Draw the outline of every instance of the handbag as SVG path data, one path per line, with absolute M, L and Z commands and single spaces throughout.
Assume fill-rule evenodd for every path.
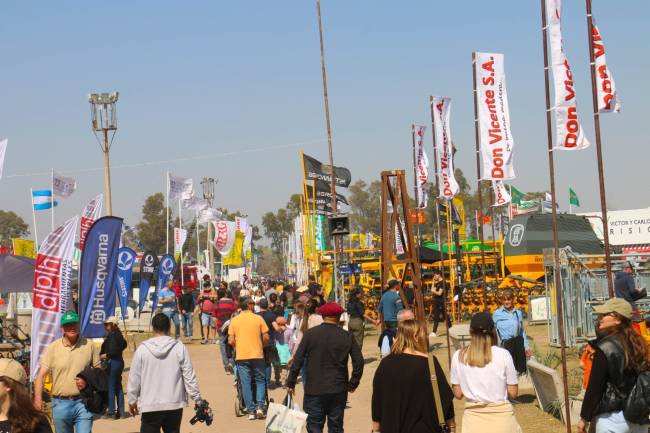
M 445 432 L 449 432 L 450 430 L 446 423 L 442 407 L 442 403 L 437 375 L 433 359 L 433 353 L 431 356 L 427 356 L 428 360 L 431 377 L 431 382 L 433 390 L 434 399 L 434 403 L 436 410 L 437 419 L 440 426 L 441 431 Z
M 307 418 L 307 414 L 300 410 L 297 404 L 295 404 L 291 395 L 287 394 L 282 405 L 271 401 L 268 407 L 266 419 L 265 430 L 266 433 L 300 433 L 306 424 Z
M 643 425 L 648 423 L 650 412 L 650 370 L 646 370 L 638 373 L 636 381 L 627 398 L 625 404 L 623 411 L 624 418 L 629 422 Z

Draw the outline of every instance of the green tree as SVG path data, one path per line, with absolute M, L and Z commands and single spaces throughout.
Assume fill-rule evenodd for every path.
M 7 247 L 12 246 L 12 238 L 19 238 L 29 234 L 29 227 L 21 217 L 12 211 L 6 211 L 0 210 L 0 245 Z
M 170 225 L 166 227 L 166 214 L 164 193 L 156 193 L 146 198 L 145 202 L 142 208 L 142 221 L 136 225 L 137 235 L 144 250 L 150 250 L 160 254 L 166 252 L 166 230 L 169 234 L 170 242 L 170 248 L 172 248 L 173 232 L 173 226 L 171 223 L 172 217 L 172 213 L 170 208 Z
M 380 204 L 381 192 L 381 181 L 377 180 L 373 181 L 369 184 L 362 180 L 359 180 L 349 186 L 349 195 L 348 199 L 351 208 L 350 217 L 351 227 L 352 231 L 361 233 L 370 232 L 377 234 L 381 234 L 381 208 Z
M 274 251 L 268 247 L 260 247 L 257 252 L 258 252 L 258 256 L 257 269 L 258 274 L 267 275 L 278 275 L 284 273 L 284 265 L 282 260 L 282 256 Z

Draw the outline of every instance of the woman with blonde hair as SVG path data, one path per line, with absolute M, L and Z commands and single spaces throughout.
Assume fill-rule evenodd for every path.
M 454 396 L 459 399 L 466 398 L 462 424 L 464 433 L 485 432 L 488 425 L 490 433 L 520 433 L 521 429 L 514 415 L 513 407 L 507 398 L 516 398 L 518 393 L 518 377 L 511 355 L 506 349 L 498 347 L 494 322 L 488 311 L 474 314 L 470 323 L 470 345 L 455 352 L 452 359 L 451 370 L 451 380 Z
M 442 432 L 436 409 L 428 357 L 428 332 L 424 323 L 414 320 L 406 320 L 398 323 L 398 330 L 390 354 L 382 359 L 375 373 L 373 381 L 372 408 L 372 432 L 393 433 L 419 433 Z M 442 412 L 450 432 L 455 431 L 455 423 L 452 391 L 437 360 L 434 355 L 433 360 L 442 402 Z

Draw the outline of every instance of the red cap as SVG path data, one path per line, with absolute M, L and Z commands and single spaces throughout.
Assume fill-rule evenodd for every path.
M 320 307 L 318 311 L 321 316 L 339 316 L 346 311 L 337 303 L 335 302 L 328 302 L 328 303 Z

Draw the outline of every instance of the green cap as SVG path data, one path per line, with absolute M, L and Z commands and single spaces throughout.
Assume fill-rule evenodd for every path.
M 80 321 L 79 317 L 77 313 L 73 311 L 68 311 L 63 314 L 63 315 L 61 319 L 61 326 L 63 326 L 72 323 L 79 323 Z
M 600 306 L 593 307 L 597 313 L 604 314 L 615 312 L 628 319 L 631 319 L 632 315 L 632 308 L 631 304 L 624 299 L 620 298 L 612 298 Z

